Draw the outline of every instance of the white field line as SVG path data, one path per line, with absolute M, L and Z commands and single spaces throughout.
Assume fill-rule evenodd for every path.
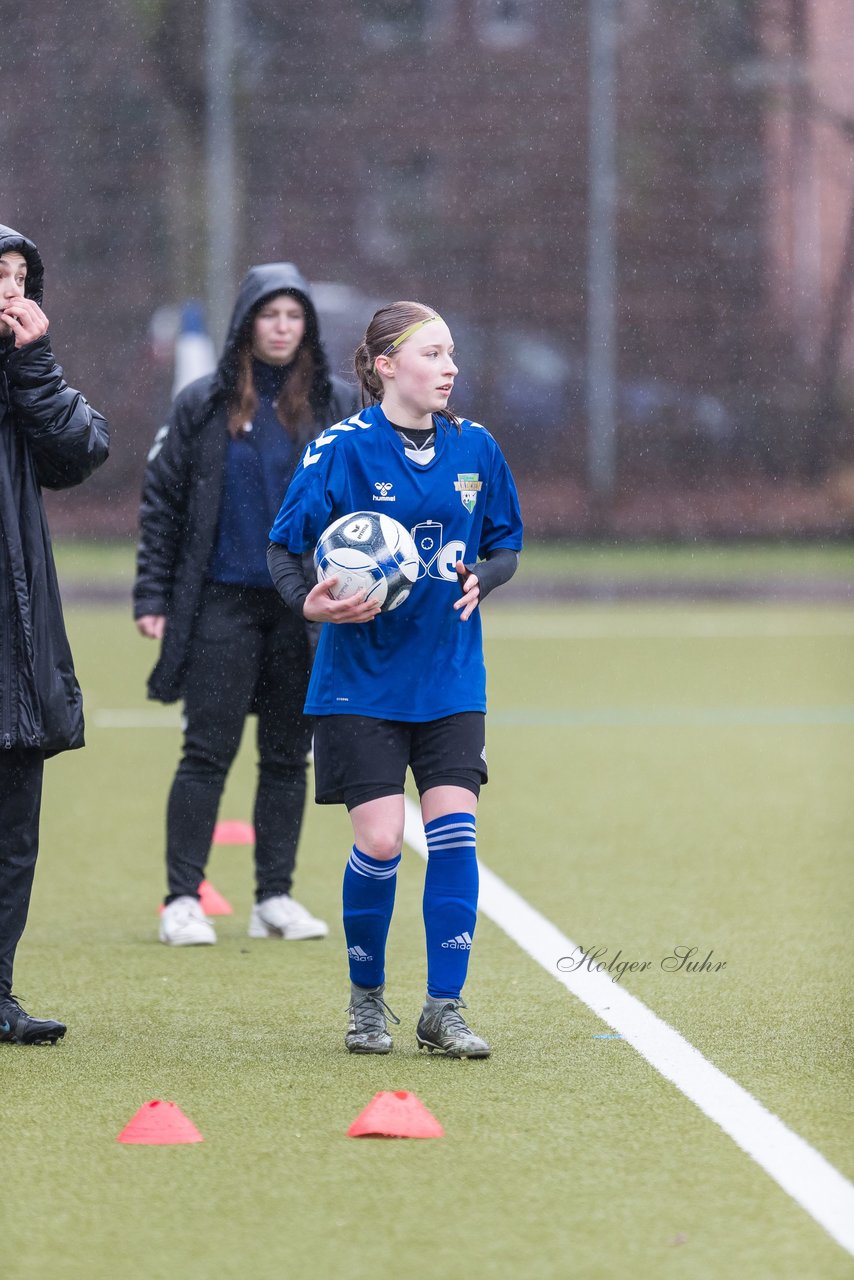
M 854 706 L 824 706 L 820 707 L 766 707 L 762 708 L 690 707 L 617 707 L 520 709 L 511 707 L 492 712 L 492 724 L 500 727 L 517 726 L 523 727 L 538 726 L 577 729 L 603 727 L 699 728 L 708 727 L 754 727 L 847 725 L 854 722 Z M 162 729 L 174 730 L 183 727 L 180 711 L 172 708 L 99 708 L 86 718 L 97 729 L 115 730 Z
M 727 1134 L 843 1248 L 854 1255 L 854 1187 L 825 1158 L 743 1088 L 717 1068 L 675 1030 L 605 974 L 583 970 L 563 973 L 556 968 L 558 959 L 576 953 L 576 944 L 480 862 L 479 908 L 521 948 L 637 1050 L 658 1071 L 692 1101 Z M 407 796 L 404 841 L 425 859 L 428 849 L 418 808 Z

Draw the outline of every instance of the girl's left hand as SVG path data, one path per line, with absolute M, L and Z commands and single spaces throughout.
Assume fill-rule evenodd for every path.
M 463 593 L 453 606 L 455 610 L 462 610 L 460 621 L 467 621 L 479 604 L 479 582 L 477 576 L 469 571 L 463 562 L 459 561 L 455 566 L 460 584 L 460 588 Z

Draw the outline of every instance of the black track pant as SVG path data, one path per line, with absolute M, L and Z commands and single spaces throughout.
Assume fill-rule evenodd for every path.
M 39 823 L 44 757 L 42 752 L 34 750 L 0 750 L 0 999 L 10 993 L 15 952 L 26 923 L 39 845 Z
M 305 802 L 307 757 L 311 736 L 311 722 L 302 714 L 309 674 L 309 652 L 304 623 L 288 610 L 274 589 L 207 583 L 196 625 L 184 689 L 185 729 L 183 753 L 170 793 L 167 811 L 167 840 L 168 902 L 181 895 L 196 895 L 205 869 L 224 783 L 237 751 L 247 715 L 257 711 L 258 782 L 254 806 L 256 886 L 256 900 L 290 892 Z

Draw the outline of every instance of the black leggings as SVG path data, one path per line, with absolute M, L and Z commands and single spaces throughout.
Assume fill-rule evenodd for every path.
M 254 806 L 256 900 L 290 892 L 305 802 L 307 757 L 311 736 L 311 723 L 302 713 L 309 677 L 309 651 L 304 623 L 289 611 L 274 590 L 207 582 L 194 631 L 184 688 L 185 727 L 183 753 L 170 793 L 167 811 L 168 902 L 181 895 L 196 895 L 204 873 L 226 776 L 238 750 L 247 714 L 257 712 L 258 782 Z
M 44 757 L 39 750 L 0 749 L 0 999 L 11 992 L 14 955 L 26 923 L 39 845 L 39 824 Z

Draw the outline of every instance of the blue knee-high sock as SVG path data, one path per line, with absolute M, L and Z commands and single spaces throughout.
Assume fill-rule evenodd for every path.
M 350 976 L 353 983 L 363 987 L 376 987 L 384 982 L 384 966 L 386 941 L 394 905 L 397 869 L 401 859 L 400 854 L 390 860 L 379 860 L 363 853 L 354 846 L 344 872 L 343 887 L 343 921 L 348 950 Z
M 428 976 L 427 989 L 429 995 L 438 998 L 458 998 L 464 985 L 475 926 L 478 890 L 478 871 L 476 857 L 476 824 L 474 815 L 454 812 L 425 824 L 428 849 L 428 862 L 424 885 L 423 908 L 426 936 Z

